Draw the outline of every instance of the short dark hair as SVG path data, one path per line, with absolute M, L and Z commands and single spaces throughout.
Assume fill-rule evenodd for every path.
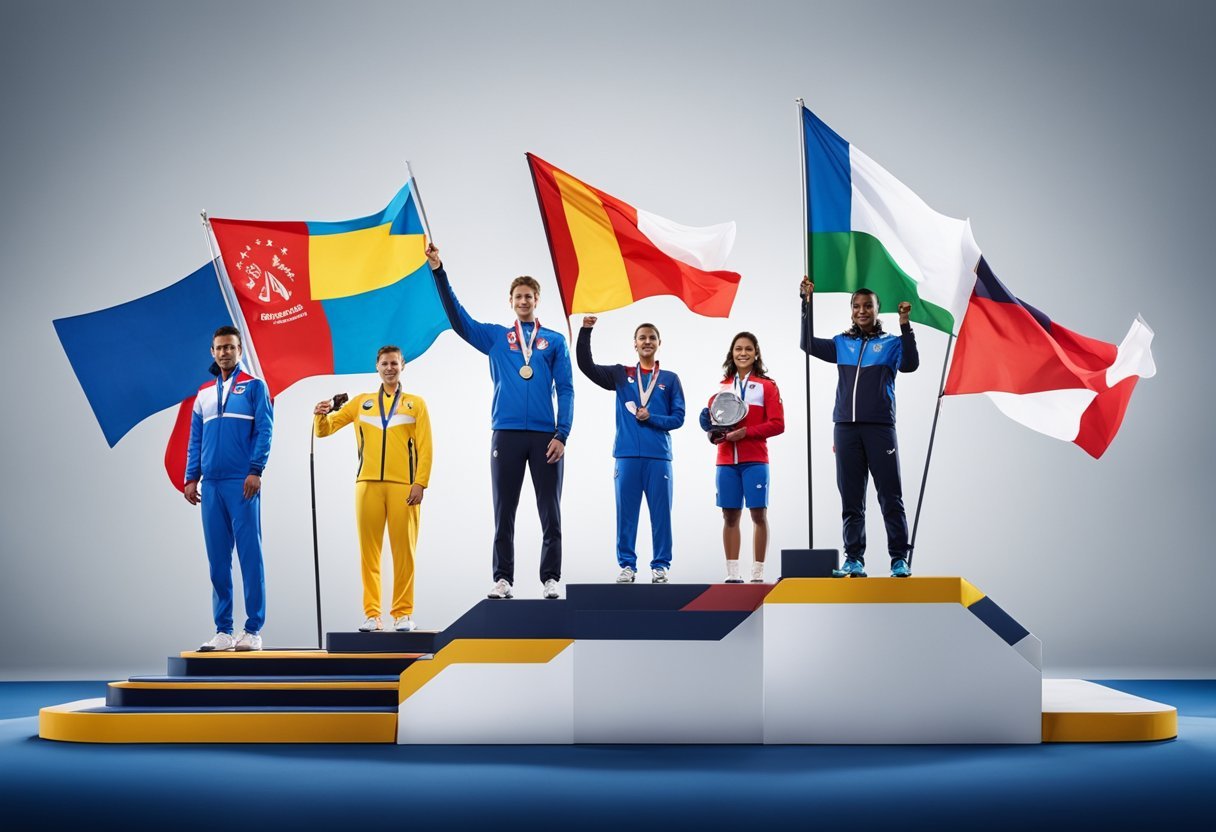
M 229 325 L 224 325 L 216 329 L 213 335 L 212 342 L 214 344 L 215 339 L 224 336 L 236 336 L 239 345 L 243 346 L 240 332 L 235 326 Z
M 515 288 L 522 285 L 527 286 L 533 290 L 538 297 L 541 292 L 540 286 L 537 280 L 530 276 L 524 275 L 515 278 L 510 285 L 508 295 L 513 295 Z
M 395 353 L 402 356 L 402 360 L 404 363 L 404 358 L 402 350 L 398 346 L 392 345 L 385 345 L 380 347 L 377 353 L 376 359 L 377 363 L 383 354 Z
M 657 326 L 652 323 L 645 322 L 640 324 L 635 329 L 634 336 L 635 340 L 641 329 L 646 328 L 652 329 L 655 333 L 657 338 L 661 341 L 661 335 Z
M 853 292 L 850 298 L 850 308 L 855 298 L 859 295 L 868 295 L 873 297 L 875 306 L 880 309 L 881 305 L 880 299 L 877 293 L 870 289 L 865 287 L 861 287 Z

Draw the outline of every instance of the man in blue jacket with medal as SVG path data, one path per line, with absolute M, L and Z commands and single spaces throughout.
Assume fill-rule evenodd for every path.
M 579 334 L 576 353 L 580 370 L 598 386 L 616 393 L 616 433 L 613 452 L 616 461 L 614 477 L 617 514 L 617 557 L 620 568 L 616 583 L 634 583 L 637 571 L 635 547 L 642 496 L 646 497 L 652 528 L 652 583 L 667 583 L 672 556 L 671 510 L 673 493 L 672 453 L 670 432 L 683 426 L 685 414 L 684 398 L 680 378 L 669 370 L 661 370 L 656 355 L 661 342 L 657 326 L 645 322 L 634 329 L 634 346 L 640 361 L 633 367 L 618 365 L 595 365 L 591 351 L 591 336 L 597 317 L 586 316 Z
M 222 326 L 214 334 L 211 347 L 213 379 L 202 384 L 194 401 L 185 475 L 184 498 L 193 505 L 202 505 L 203 529 L 213 591 L 214 636 L 199 648 L 200 652 L 262 650 L 261 630 L 265 621 L 265 584 L 260 516 L 261 477 L 268 460 L 273 428 L 273 409 L 264 381 L 247 373 L 240 365 L 242 350 L 240 332 L 233 326 Z M 233 597 L 232 554 L 235 545 L 243 581 L 245 614 L 244 633 L 233 638 Z
M 517 319 L 512 327 L 475 321 L 457 301 L 440 260 L 438 249 L 430 243 L 426 251 L 452 329 L 472 346 L 488 356 L 493 387 L 491 476 L 495 517 L 495 532 L 493 552 L 494 585 L 487 597 L 494 599 L 511 599 L 514 580 L 514 525 L 525 469 L 531 473 L 543 535 L 540 570 L 544 599 L 558 599 L 562 554 L 560 498 L 563 474 L 563 454 L 572 424 L 574 391 L 568 345 L 561 333 L 542 327 L 535 314 L 540 292 L 537 280 L 523 275 L 510 284 L 509 301 Z

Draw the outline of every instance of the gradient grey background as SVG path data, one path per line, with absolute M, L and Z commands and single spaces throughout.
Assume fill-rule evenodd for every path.
M 774 456 L 771 555 L 806 543 L 803 378 L 794 287 L 803 269 L 796 97 L 803 96 L 818 114 L 943 213 L 968 218 L 995 272 L 1016 292 L 1071 329 L 1117 343 L 1138 312 L 1156 329 L 1157 378 L 1140 382 L 1121 432 L 1103 461 L 1009 421 L 984 399 L 945 401 L 916 555 L 917 574 L 965 575 L 1043 640 L 1048 675 L 1185 677 L 1216 673 L 1212 587 L 1213 370 L 1207 323 L 1214 216 L 1212 6 L 1198 2 L 867 3 L 359 4 L 200 3 L 6 3 L 0 39 L 3 189 L 0 260 L 6 389 L 0 434 L 3 466 L 0 677 L 89 678 L 162 672 L 164 656 L 200 643 L 211 631 L 209 588 L 198 515 L 166 482 L 161 459 L 174 412 L 157 414 L 109 450 L 50 325 L 53 318 L 97 310 L 168 286 L 208 259 L 197 211 L 238 218 L 341 220 L 379 210 L 403 182 L 403 159 L 413 163 L 437 240 L 463 303 L 480 319 L 507 322 L 506 282 L 524 272 L 543 280 L 541 320 L 560 328 L 560 303 L 523 153 L 530 150 L 634 205 L 690 225 L 736 219 L 740 234 L 730 265 L 745 277 L 731 320 L 699 319 L 668 298 L 605 314 L 595 337 L 599 362 L 629 360 L 632 326 L 648 318 L 663 328 L 662 363 L 680 373 L 693 407 L 710 394 L 732 333 L 754 329 L 785 398 L 789 430 L 769 443 Z M 489 400 L 486 360 L 450 332 L 406 372 L 406 387 L 428 399 L 435 425 L 435 473 L 424 504 L 417 577 L 419 624 L 442 628 L 484 595 L 490 584 Z M 310 645 L 314 636 L 307 441 L 312 403 L 335 392 L 372 389 L 371 375 L 304 380 L 279 397 L 263 507 L 269 591 L 268 645 Z M 565 483 L 565 580 L 602 582 L 613 578 L 612 396 L 579 377 Z M 353 520 L 354 439 L 348 433 L 317 443 L 325 628 L 351 629 L 362 619 Z M 711 450 L 692 419 L 676 436 L 675 581 L 715 581 L 724 577 Z M 921 328 L 922 370 L 898 381 L 902 458 L 910 515 L 922 467 L 946 337 Z M 818 545 L 840 545 L 829 423 L 834 369 L 814 367 L 815 518 Z M 538 524 L 527 485 L 518 519 L 518 595 L 537 598 Z M 846 324 L 846 298 L 826 295 L 816 307 L 820 332 Z M 884 562 L 882 523 L 873 503 L 869 536 L 876 572 Z M 137 373 L 144 355 L 115 353 L 114 373 Z M 210 358 L 199 344 L 200 381 Z

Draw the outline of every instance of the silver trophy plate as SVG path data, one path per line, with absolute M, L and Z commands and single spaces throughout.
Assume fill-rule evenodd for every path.
M 748 413 L 748 405 L 744 403 L 736 393 L 728 391 L 724 391 L 717 394 L 712 400 L 709 407 L 711 424 L 722 427 L 731 427 L 743 421 Z

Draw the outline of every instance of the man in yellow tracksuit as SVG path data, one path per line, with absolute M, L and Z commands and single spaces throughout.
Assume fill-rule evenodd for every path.
M 412 617 L 414 602 L 414 556 L 420 520 L 420 504 L 429 481 L 432 459 L 431 431 L 426 406 L 422 398 L 404 392 L 399 383 L 405 360 L 398 346 L 384 346 L 378 351 L 376 368 L 382 382 L 379 391 L 357 395 L 334 413 L 332 400 L 320 401 L 314 409 L 316 437 L 325 437 L 354 422 L 359 460 L 355 493 L 356 513 L 361 554 L 365 620 L 359 629 L 365 632 L 382 630 L 380 569 L 384 529 L 387 524 L 394 565 L 393 598 L 390 611 L 395 631 L 410 631 L 416 627 Z

